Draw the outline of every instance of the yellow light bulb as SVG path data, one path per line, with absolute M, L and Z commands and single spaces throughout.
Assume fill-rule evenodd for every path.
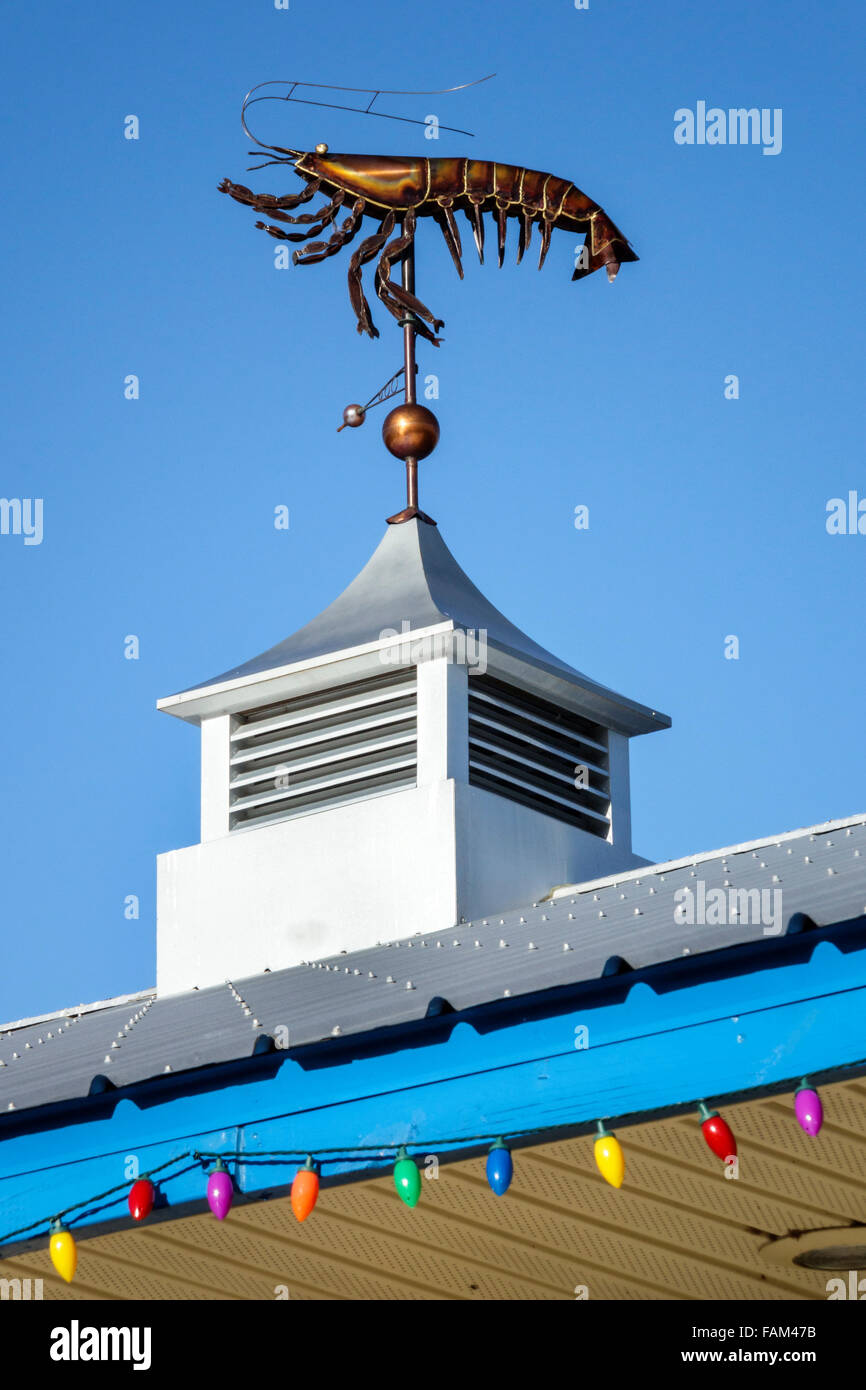
M 613 1134 L 602 1131 L 594 1141 L 594 1154 L 596 1163 L 600 1173 L 607 1182 L 616 1188 L 620 1188 L 623 1182 L 625 1169 L 624 1155 L 620 1143 Z
M 51 1261 L 58 1273 L 65 1282 L 70 1283 L 74 1276 L 77 1265 L 77 1248 L 73 1237 L 69 1231 L 59 1226 L 52 1231 L 49 1248 Z

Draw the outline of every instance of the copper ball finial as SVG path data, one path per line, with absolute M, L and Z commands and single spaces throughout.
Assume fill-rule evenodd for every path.
M 343 419 L 344 425 L 354 428 L 361 426 L 366 418 L 366 412 L 360 404 L 354 403 L 346 406 L 343 412 Z
M 326 143 L 320 142 L 315 147 L 315 153 L 321 157 L 325 156 L 328 152 L 329 148 Z
M 430 410 L 421 405 L 404 403 L 396 407 L 388 414 L 383 423 L 382 434 L 385 446 L 393 456 L 402 460 L 413 458 L 420 461 L 432 453 L 438 443 L 440 432 L 437 418 Z

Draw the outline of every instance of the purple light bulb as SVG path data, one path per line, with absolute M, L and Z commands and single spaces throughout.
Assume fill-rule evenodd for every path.
M 795 1092 L 795 1114 L 798 1122 L 806 1134 L 812 1137 L 817 1136 L 821 1128 L 823 1120 L 823 1110 L 821 1101 L 817 1091 L 810 1087 L 803 1085 Z
M 232 1203 L 233 1189 L 231 1178 L 221 1160 L 217 1160 L 216 1167 L 209 1177 L 207 1187 L 207 1198 L 211 1211 L 218 1220 L 224 1220 L 229 1212 Z

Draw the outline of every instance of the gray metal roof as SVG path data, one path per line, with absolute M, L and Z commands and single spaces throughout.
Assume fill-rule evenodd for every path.
M 203 990 L 159 999 L 150 996 L 94 1008 L 75 1018 L 68 1014 L 0 1028 L 0 1115 L 77 1099 L 110 1083 L 120 1088 L 163 1075 L 250 1057 L 273 1037 L 289 1049 L 423 1019 L 437 998 L 459 1011 L 498 1000 L 599 979 L 612 958 L 619 957 L 636 970 L 682 957 L 766 939 L 761 923 L 718 926 L 680 926 L 674 918 L 675 893 L 685 887 L 781 890 L 785 926 L 795 912 L 807 914 L 819 927 L 866 914 L 866 820 L 864 816 L 689 859 L 651 866 L 619 877 L 558 890 L 555 898 L 430 935 L 405 937 L 367 949 Z
M 521 658 L 635 714 L 641 732 L 670 726 L 669 718 L 624 697 L 595 682 L 536 643 L 491 604 L 460 567 L 441 536 L 438 527 L 415 520 L 389 526 L 371 558 L 342 594 L 315 618 L 287 639 L 248 661 L 179 693 L 187 694 L 380 641 L 384 631 L 413 631 L 451 622 L 458 630 L 487 634 L 487 641 L 507 654 Z

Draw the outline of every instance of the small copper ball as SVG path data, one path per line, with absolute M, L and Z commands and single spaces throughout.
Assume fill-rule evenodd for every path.
M 327 144 L 323 143 L 318 143 L 315 147 L 315 153 L 319 156 L 323 156 L 327 154 L 329 148 Z
M 363 424 L 366 417 L 365 411 L 360 404 L 355 403 L 347 405 L 343 412 L 343 421 L 346 426 L 353 427 L 358 427 Z
M 402 460 L 409 458 L 423 459 L 430 455 L 438 443 L 440 431 L 437 417 L 423 405 L 405 403 L 393 409 L 384 420 L 382 434 L 386 448 L 396 457 Z

